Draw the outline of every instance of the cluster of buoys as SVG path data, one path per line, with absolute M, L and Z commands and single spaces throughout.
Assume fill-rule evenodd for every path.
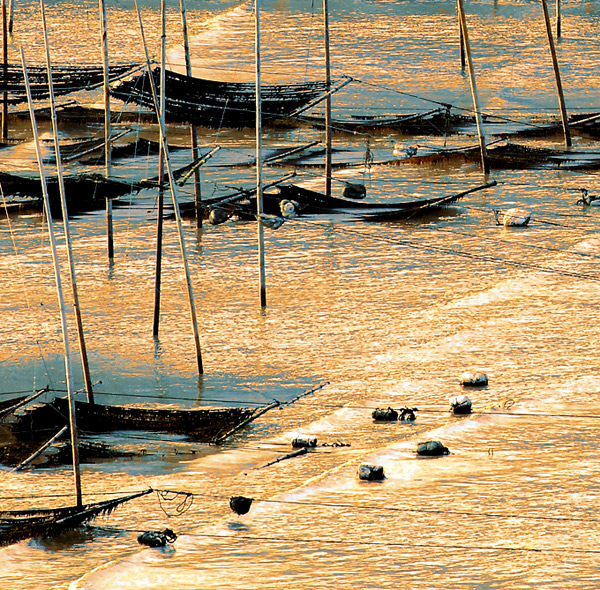
M 419 408 L 410 408 L 406 407 L 402 408 L 398 411 L 390 407 L 386 408 L 376 408 L 372 413 L 372 417 L 375 421 L 382 422 L 389 422 L 398 421 L 407 423 L 408 422 L 413 422 L 417 419 L 415 413 Z

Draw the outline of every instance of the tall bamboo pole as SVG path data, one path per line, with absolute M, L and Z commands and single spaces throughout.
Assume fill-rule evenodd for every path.
M 155 108 L 159 121 L 160 136 L 160 141 L 163 151 L 173 205 L 184 272 L 187 290 L 187 294 L 196 353 L 196 358 L 199 374 L 203 374 L 203 367 L 199 336 L 191 281 L 181 217 L 169 153 L 167 146 L 165 128 L 162 119 L 159 115 L 160 109 L 156 88 L 150 65 L 150 59 L 147 47 L 140 11 L 136 0 L 134 0 L 146 62 L 153 98 Z
M 325 102 L 326 147 L 325 168 L 326 188 L 325 192 L 327 196 L 331 196 L 332 174 L 332 144 L 331 95 L 330 50 L 329 29 L 328 0 L 323 0 L 324 39 L 325 65 L 325 76 L 327 96 Z
M 87 399 L 89 403 L 94 404 L 94 398 L 90 373 L 78 292 L 71 241 L 70 224 L 68 214 L 60 149 L 54 90 L 46 21 L 45 13 L 44 0 L 40 0 L 40 6 L 45 47 L 52 121 L 55 155 L 57 170 L 57 175 L 63 220 L 63 224 L 72 293 L 78 335 L 78 339 L 83 371 Z
M 187 21 L 185 0 L 180 0 L 180 9 L 182 21 L 182 29 L 184 41 L 184 47 L 186 70 L 186 75 L 192 77 L 192 70 L 189 45 Z M 196 222 L 198 227 L 202 227 L 202 202 L 200 178 L 200 167 L 194 169 L 194 197 Z M 192 161 L 196 162 L 199 158 L 199 150 L 197 132 L 196 126 L 192 123 L 190 127 Z
M 111 115 L 110 106 L 109 83 L 108 51 L 107 44 L 106 6 L 104 0 L 99 0 L 99 6 L 101 33 L 101 49 L 103 65 L 103 85 L 104 111 L 105 115 L 104 120 L 105 156 L 105 174 L 108 179 L 110 174 L 111 162 Z M 106 204 L 107 242 L 107 250 L 109 263 L 113 263 L 114 257 L 113 222 L 112 200 L 111 197 L 106 197 Z
M 464 71 L 466 67 L 465 48 L 463 31 L 461 21 L 460 14 L 459 12 L 458 16 L 459 42 L 459 49 L 461 66 L 461 70 Z
M 487 175 L 490 171 L 487 153 L 485 136 L 483 130 L 482 118 L 479 106 L 477 88 L 474 73 L 465 14 L 462 0 L 457 0 L 458 10 L 460 20 L 467 60 L 473 102 L 481 151 L 482 171 Z
M 3 80 L 5 87 L 8 77 L 8 36 L 7 17 L 6 0 L 2 0 L 2 32 L 3 42 L 2 47 L 3 59 L 2 64 Z M 2 122 L 1 126 L 0 139 L 4 142 L 8 137 L 8 92 L 2 92 Z
M 65 362 L 65 375 L 69 406 L 69 419 L 73 465 L 74 482 L 78 508 L 82 506 L 81 480 L 80 476 L 78 438 L 76 423 L 75 409 L 72 391 L 72 386 L 69 339 L 67 329 L 66 311 L 62 289 L 61 276 L 49 199 L 44 165 L 40 146 L 37 126 L 23 49 L 21 47 L 20 54 L 22 64 L 34 140 L 42 187 L 43 198 L 47 221 L 51 251 L 52 255 L 62 331 Z
M 552 32 L 548 9 L 547 7 L 546 0 L 541 0 L 549 45 L 552 61 L 558 97 L 565 144 L 567 148 L 572 145 L 565 100 L 563 90 L 555 47 Z
M 261 220 L 263 211 L 262 159 L 262 120 L 261 97 L 261 66 L 260 43 L 260 0 L 255 0 L 255 69 L 256 91 L 256 195 L 257 217 L 257 232 L 259 267 L 259 286 L 260 304 L 261 308 L 266 307 L 265 254 L 264 251 L 264 228 Z
M 155 269 L 155 297 L 154 304 L 153 337 L 157 338 L 159 333 L 161 292 L 162 252 L 163 226 L 164 206 L 164 190 L 163 186 L 164 168 L 164 155 L 161 143 L 159 150 L 159 164 L 158 171 L 159 183 L 158 187 L 157 226 L 156 254 Z M 166 24 L 165 1 L 161 0 L 161 69 L 159 99 L 159 111 L 158 115 L 161 127 L 165 127 L 165 80 L 166 52 Z

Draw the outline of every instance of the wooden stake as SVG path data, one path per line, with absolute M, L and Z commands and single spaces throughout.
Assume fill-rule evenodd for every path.
M 479 139 L 481 153 L 482 169 L 485 175 L 488 175 L 490 171 L 488 158 L 487 155 L 486 142 L 483 130 L 482 120 L 478 102 L 478 95 L 471 54 L 465 14 L 462 0 L 457 0 L 458 10 L 463 36 L 464 46 L 466 53 L 471 88 L 475 114 Z
M 556 0 L 556 36 L 558 40 L 559 38 L 560 40 L 562 31 L 561 30 L 561 15 L 560 4 L 560 0 Z
M 156 251 L 155 274 L 155 298 L 153 328 L 153 337 L 158 339 L 160 318 L 161 290 L 162 254 L 163 225 L 164 205 L 164 190 L 163 186 L 164 168 L 164 155 L 161 143 L 159 149 L 158 185 L 157 230 Z M 164 75 L 166 63 L 166 25 L 165 4 L 164 0 L 161 0 L 161 71 L 159 97 L 159 117 L 161 126 L 165 126 L 165 75 Z
M 150 59 L 147 47 L 140 11 L 136 0 L 134 0 L 135 9 L 137 14 L 141 37 L 146 59 L 146 66 L 148 70 L 154 105 L 159 120 L 160 138 L 161 146 L 163 150 L 165 163 L 168 176 L 170 189 L 178 234 L 180 248 L 186 283 L 188 299 L 196 352 L 196 357 L 199 373 L 203 375 L 203 366 L 192 287 L 182 226 L 181 216 L 175 186 L 168 148 L 167 146 L 165 126 L 159 114 L 160 110 L 156 88 L 150 64 Z
M 260 0 L 255 0 L 255 60 L 256 100 L 256 191 L 257 217 L 257 234 L 259 266 L 259 290 L 260 304 L 261 308 L 266 308 L 266 298 L 265 262 L 264 243 L 264 228 L 261 220 L 263 212 L 262 160 L 262 123 L 261 100 L 261 66 L 260 43 Z
M 325 168 L 325 173 L 326 185 L 325 192 L 328 197 L 331 196 L 332 174 L 332 133 L 331 110 L 331 93 L 330 52 L 329 29 L 328 6 L 328 0 L 323 0 L 324 37 L 325 65 L 325 76 L 327 96 L 325 102 L 326 147 Z
M 3 63 L 2 67 L 3 74 L 3 78 L 5 85 L 8 77 L 8 36 L 7 19 L 6 0 L 2 0 L 2 25 L 3 47 Z M 4 141 L 8 139 L 8 92 L 2 92 L 2 114 L 1 135 L 0 139 Z
M 65 367 L 65 375 L 69 404 L 69 421 L 71 440 L 75 489 L 78 507 L 82 507 L 81 477 L 80 479 L 78 439 L 74 402 L 71 383 L 70 347 L 67 329 L 66 310 L 62 289 L 60 268 L 57 253 L 56 243 L 48 193 L 45 170 L 42 157 L 37 126 L 23 49 L 21 47 L 20 51 L 32 128 L 41 181 L 44 205 L 47 219 L 49 238 L 53 262 L 58 301 L 59 305 L 63 340 Z
M 546 28 L 548 40 L 552 61 L 558 97 L 565 143 L 567 148 L 571 146 L 572 144 L 565 101 L 564 96 L 556 53 L 551 26 L 546 0 L 541 0 Z
M 55 155 L 64 232 L 70 275 L 74 310 L 75 312 L 79 346 L 82 364 L 85 387 L 88 403 L 94 404 L 94 399 L 83 326 L 72 248 L 70 226 L 64 183 L 61 154 L 60 150 L 53 81 L 46 21 L 45 16 L 44 0 L 40 0 L 40 6 L 45 47 L 52 121 Z
M 186 75 L 192 77 L 192 71 L 188 35 L 185 0 L 180 0 L 180 9 L 182 21 L 182 26 L 184 41 L 184 48 L 186 68 Z M 194 169 L 194 191 L 195 213 L 197 227 L 202 227 L 202 202 L 200 178 L 200 168 Z M 197 161 L 199 158 L 199 150 L 197 134 L 197 129 L 195 125 L 191 123 L 190 128 L 191 143 L 192 161 Z
M 460 54 L 461 70 L 464 71 L 466 67 L 465 47 L 464 42 L 464 38 L 460 15 L 460 12 L 458 15 L 459 43 L 459 50 Z

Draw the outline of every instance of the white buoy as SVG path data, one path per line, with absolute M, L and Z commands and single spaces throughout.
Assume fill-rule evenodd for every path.
M 285 199 L 285 200 L 280 201 L 280 210 L 283 217 L 287 219 L 293 219 L 297 216 L 298 212 L 298 203 L 294 201 Z
M 510 208 L 503 212 L 499 210 L 494 210 L 497 224 L 507 227 L 523 227 L 527 226 L 531 218 L 529 211 L 521 208 Z

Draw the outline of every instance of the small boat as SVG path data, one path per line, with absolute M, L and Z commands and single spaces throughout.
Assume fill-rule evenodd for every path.
M 75 407 L 78 428 L 88 433 L 93 434 L 122 430 L 165 432 L 184 435 L 197 442 L 211 443 L 223 440 L 242 426 L 250 423 L 270 409 L 279 406 L 278 401 L 258 408 L 241 406 L 205 407 L 186 409 L 171 406 L 155 407 L 147 407 L 139 405 L 107 405 L 77 401 Z M 25 441 L 30 440 L 47 439 L 65 427 L 69 409 L 67 398 L 55 397 L 52 401 L 27 408 L 6 420 L 3 425 L 10 430 L 17 440 Z
M 527 226 L 531 218 L 529 211 L 521 208 L 511 208 L 503 211 L 494 208 L 494 213 L 497 225 L 501 225 L 507 227 L 523 227 Z
M 404 135 L 425 135 L 442 136 L 462 128 L 471 122 L 473 118 L 452 114 L 445 108 L 437 108 L 423 112 L 380 115 L 353 115 L 345 117 L 333 117 L 331 123 L 334 133 L 349 133 L 354 134 L 359 133 L 394 132 Z M 324 117 L 302 115 L 298 121 L 320 128 L 325 126 Z
M 358 201 L 345 198 L 333 197 L 295 185 L 284 185 L 279 187 L 279 194 L 276 198 L 277 202 L 276 207 L 280 209 L 283 201 L 290 201 L 297 204 L 296 208 L 298 214 L 320 214 L 336 212 L 348 212 L 358 214 L 361 220 L 368 221 L 390 221 L 413 218 L 436 211 L 457 201 L 470 193 L 488 188 L 497 185 L 496 180 L 453 195 L 403 202 L 380 202 L 374 203 L 362 200 Z M 270 194 L 266 199 L 272 201 L 274 197 Z
M 167 121 L 192 123 L 209 127 L 229 127 L 240 128 L 254 126 L 256 121 L 256 99 L 255 84 L 251 82 L 225 82 L 189 76 L 165 69 L 165 117 Z M 310 81 L 303 83 L 262 85 L 261 90 L 262 103 L 261 108 L 264 121 L 290 116 L 323 100 L 328 91 L 326 81 Z M 127 104 L 132 103 L 154 109 L 154 103 L 150 75 L 147 71 L 119 81 L 111 90 L 111 95 Z M 161 68 L 156 67 L 151 70 L 156 88 L 160 88 Z M 345 80 L 337 84 L 338 89 L 350 81 Z
M 64 95 L 83 90 L 90 90 L 101 86 L 104 82 L 104 66 L 80 64 L 82 65 L 56 65 L 52 67 L 53 90 L 55 95 Z M 0 93 L 7 93 L 7 103 L 14 104 L 27 102 L 27 95 L 22 65 L 8 64 L 0 79 Z M 50 97 L 47 66 L 30 66 L 27 67 L 32 100 L 40 100 Z M 129 75 L 141 67 L 139 63 L 127 63 L 110 66 L 108 73 L 109 81 L 115 81 L 124 76 Z
M 101 515 L 110 513 L 123 503 L 152 493 L 154 489 L 150 488 L 142 491 L 101 502 L 44 509 L 32 509 L 8 511 L 6 510 L 0 511 L 0 546 L 5 546 L 16 543 L 22 540 L 33 538 L 46 538 L 53 537 L 86 523 Z

